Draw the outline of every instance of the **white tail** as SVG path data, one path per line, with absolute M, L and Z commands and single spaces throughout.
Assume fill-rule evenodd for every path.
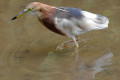
M 108 24 L 109 22 L 108 18 L 100 15 L 91 13 L 86 11 L 81 11 L 82 15 L 84 16 L 83 19 L 82 24 L 81 22 L 82 26 L 86 27 L 87 30 L 96 30 L 101 29 L 108 28 Z

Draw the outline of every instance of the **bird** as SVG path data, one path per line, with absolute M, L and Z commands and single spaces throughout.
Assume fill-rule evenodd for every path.
M 78 36 L 81 34 L 85 33 L 89 31 L 103 29 L 108 28 L 109 20 L 108 18 L 99 14 L 92 13 L 81 9 L 69 7 L 58 7 L 52 6 L 39 2 L 33 2 L 29 4 L 28 4 L 24 10 L 19 13 L 14 17 L 10 20 L 14 20 L 22 16 L 27 13 L 29 13 L 36 16 L 38 18 L 39 22 L 41 22 L 45 27 L 54 32 L 61 35 L 66 36 L 69 38 L 71 38 L 71 40 L 69 41 L 64 42 L 57 47 L 57 49 L 62 49 L 67 45 L 65 44 L 71 43 L 71 42 L 75 44 L 75 47 L 79 48 L 78 40 Z

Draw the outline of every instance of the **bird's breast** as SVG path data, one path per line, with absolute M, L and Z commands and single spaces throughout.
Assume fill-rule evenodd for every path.
M 56 28 L 56 26 L 54 22 L 53 18 L 46 17 L 48 18 L 39 19 L 38 17 L 39 20 L 45 27 L 54 32 L 61 35 L 66 36 L 66 34 L 60 30 Z

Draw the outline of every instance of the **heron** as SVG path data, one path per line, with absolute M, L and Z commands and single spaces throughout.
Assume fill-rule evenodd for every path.
M 14 17 L 10 20 L 14 20 L 22 16 L 27 13 L 29 13 L 36 16 L 38 18 L 39 22 L 41 22 L 45 27 L 54 32 L 61 35 L 66 36 L 70 38 L 71 38 L 72 41 L 68 41 L 64 42 L 57 47 L 58 48 L 61 50 L 62 49 L 66 46 L 66 44 L 71 42 L 75 44 L 75 47 L 79 47 L 78 40 L 78 35 L 85 33 L 89 31 L 103 29 L 108 28 L 109 19 L 107 17 L 97 14 L 93 13 L 83 10 L 77 8 L 67 7 L 57 7 L 48 5 L 43 3 L 37 2 L 33 2 L 29 4 L 28 4 L 24 10 L 19 13 Z

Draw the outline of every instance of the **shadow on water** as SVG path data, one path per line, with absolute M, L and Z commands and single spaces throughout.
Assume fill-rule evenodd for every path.
M 64 58 L 63 58 L 58 57 L 61 55 L 61 57 L 62 57 L 62 54 L 59 54 L 59 55 L 53 52 L 49 52 L 47 56 L 44 60 L 40 65 L 40 69 L 42 70 L 41 78 L 42 77 L 41 79 L 46 80 L 51 80 L 55 79 L 56 76 L 56 80 L 58 77 L 58 80 L 62 79 L 63 80 L 93 80 L 95 79 L 95 75 L 99 72 L 103 71 L 103 70 L 108 68 L 103 68 L 106 66 L 111 64 L 111 61 L 113 56 L 112 52 L 109 52 L 105 54 L 97 59 L 92 61 L 88 61 L 84 62 L 85 61 L 80 61 L 78 57 L 79 57 L 79 51 L 78 51 L 74 53 L 74 56 L 68 55 L 67 54 L 67 58 L 73 57 L 72 58 L 72 60 L 68 59 L 68 60 Z M 58 59 L 64 59 L 62 63 L 61 60 Z

